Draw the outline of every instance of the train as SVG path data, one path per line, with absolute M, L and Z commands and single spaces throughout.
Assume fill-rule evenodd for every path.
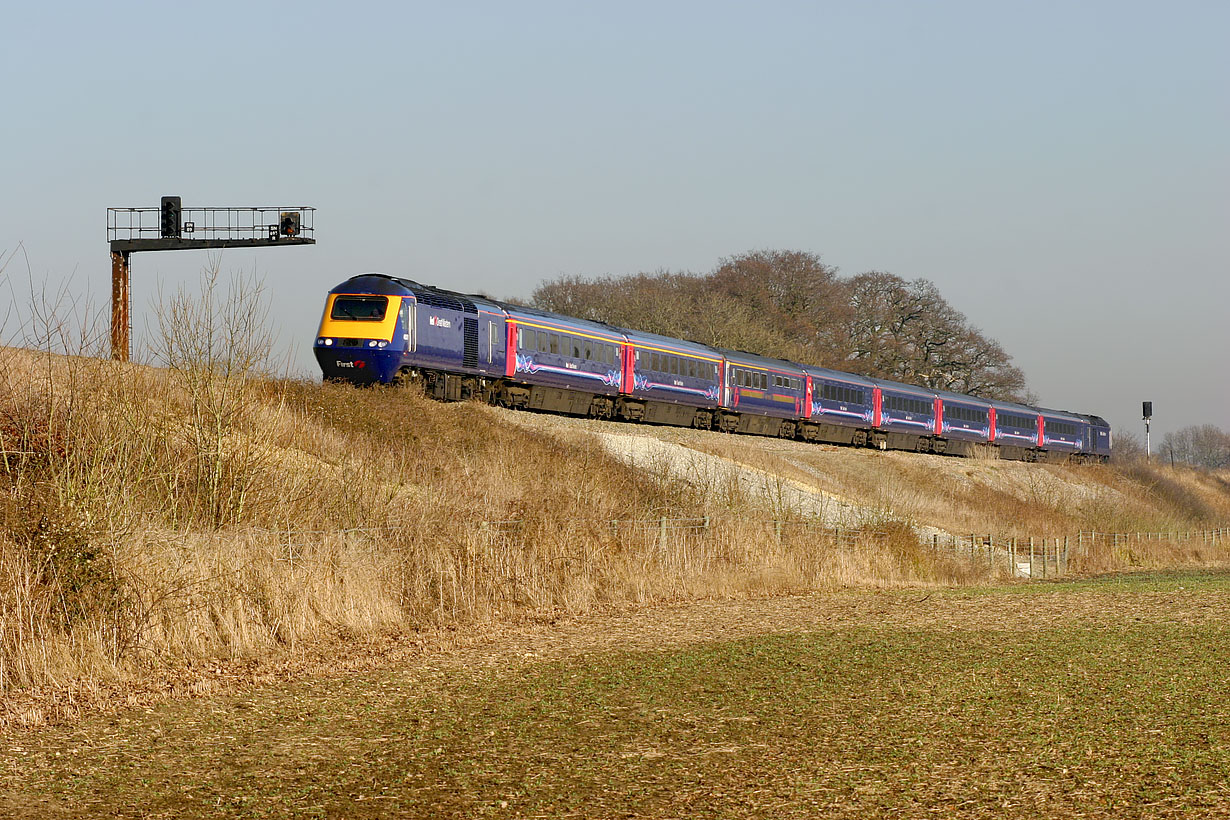
M 479 400 L 510 408 L 838 444 L 968 457 L 978 456 L 1035 462 L 1106 462 L 1112 454 L 1112 432 L 1106 421 L 1095 415 L 1037 407 L 862 376 L 556 314 L 477 295 L 468 295 L 381 273 L 363 273 L 329 290 L 313 351 L 325 379 L 368 385 L 408 382 L 421 384 L 428 395 L 443 401 Z

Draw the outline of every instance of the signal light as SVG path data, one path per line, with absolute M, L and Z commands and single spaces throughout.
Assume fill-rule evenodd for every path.
M 299 235 L 300 231 L 300 213 L 296 211 L 280 213 L 279 232 L 281 236 L 288 237 L 295 237 Z
M 160 233 L 163 238 L 181 238 L 181 196 L 162 196 L 161 203 Z

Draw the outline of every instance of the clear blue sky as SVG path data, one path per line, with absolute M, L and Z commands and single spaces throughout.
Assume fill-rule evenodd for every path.
M 161 194 L 181 194 L 186 205 L 309 204 L 317 207 L 317 247 L 226 253 L 223 268 L 260 273 L 273 296 L 282 344 L 305 375 L 313 371 L 310 347 L 325 290 L 352 274 L 375 269 L 460 290 L 524 296 L 543 278 L 667 269 L 707 272 L 723 257 L 754 249 L 812 250 L 848 275 L 872 269 L 934 280 L 948 299 L 1009 350 L 1044 404 L 1103 414 L 1117 426 L 1139 433 L 1140 400 L 1155 401 L 1155 434 L 1201 422 L 1230 429 L 1230 95 L 1230 3 L 1077 2 L 527 3 L 10 3 L 0 15 L 3 108 L 0 117 L 0 254 L 22 245 L 36 282 L 63 283 L 105 307 L 109 292 L 105 208 L 156 205 Z M 133 256 L 134 323 L 142 335 L 156 288 L 194 282 L 205 253 Z M 9 264 L 1 301 L 28 290 L 25 257 Z

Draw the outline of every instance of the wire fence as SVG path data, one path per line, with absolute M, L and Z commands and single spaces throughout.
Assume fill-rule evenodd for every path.
M 1205 530 L 1142 532 L 1114 532 L 1080 531 L 1074 536 L 1050 537 L 996 537 L 992 535 L 931 535 L 932 549 L 946 548 L 968 557 L 970 563 L 985 562 L 994 569 L 997 561 L 1006 561 L 1010 574 L 1017 577 L 1041 578 L 1056 577 L 1067 574 L 1074 547 L 1076 556 L 1085 557 L 1091 549 L 1100 545 L 1116 549 L 1148 543 L 1188 544 L 1197 543 L 1211 547 L 1226 546 L 1230 537 L 1230 527 Z
M 992 570 L 1003 569 L 1012 577 L 1051 579 L 1068 574 L 1072 556 L 1085 556 L 1094 547 L 1105 546 L 1117 549 L 1145 543 L 1198 544 L 1211 547 L 1230 546 L 1230 526 L 1203 530 L 1132 532 L 1079 531 L 1076 535 L 1053 537 L 996 536 L 992 534 L 957 534 L 935 531 L 919 540 L 933 551 Z M 754 527 L 779 543 L 805 535 L 836 545 L 847 546 L 890 537 L 893 533 L 879 528 L 834 526 L 818 520 L 761 518 L 735 516 L 678 518 L 666 516 L 634 519 L 568 519 L 569 524 L 608 536 L 616 543 L 623 539 L 651 539 L 662 547 L 679 538 L 702 539 L 736 522 Z M 370 526 L 327 529 L 259 528 L 252 531 L 276 538 L 287 549 L 287 560 L 295 561 L 302 549 L 310 545 L 302 537 L 361 535 L 379 538 L 418 531 L 422 522 L 391 522 Z M 465 521 L 456 532 L 494 539 L 515 539 L 532 535 L 551 523 L 527 518 Z

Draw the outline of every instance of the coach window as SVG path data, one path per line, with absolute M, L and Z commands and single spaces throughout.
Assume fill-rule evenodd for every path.
M 549 352 L 553 354 L 558 354 L 560 349 L 560 338 L 558 334 L 551 333 L 549 336 Z

